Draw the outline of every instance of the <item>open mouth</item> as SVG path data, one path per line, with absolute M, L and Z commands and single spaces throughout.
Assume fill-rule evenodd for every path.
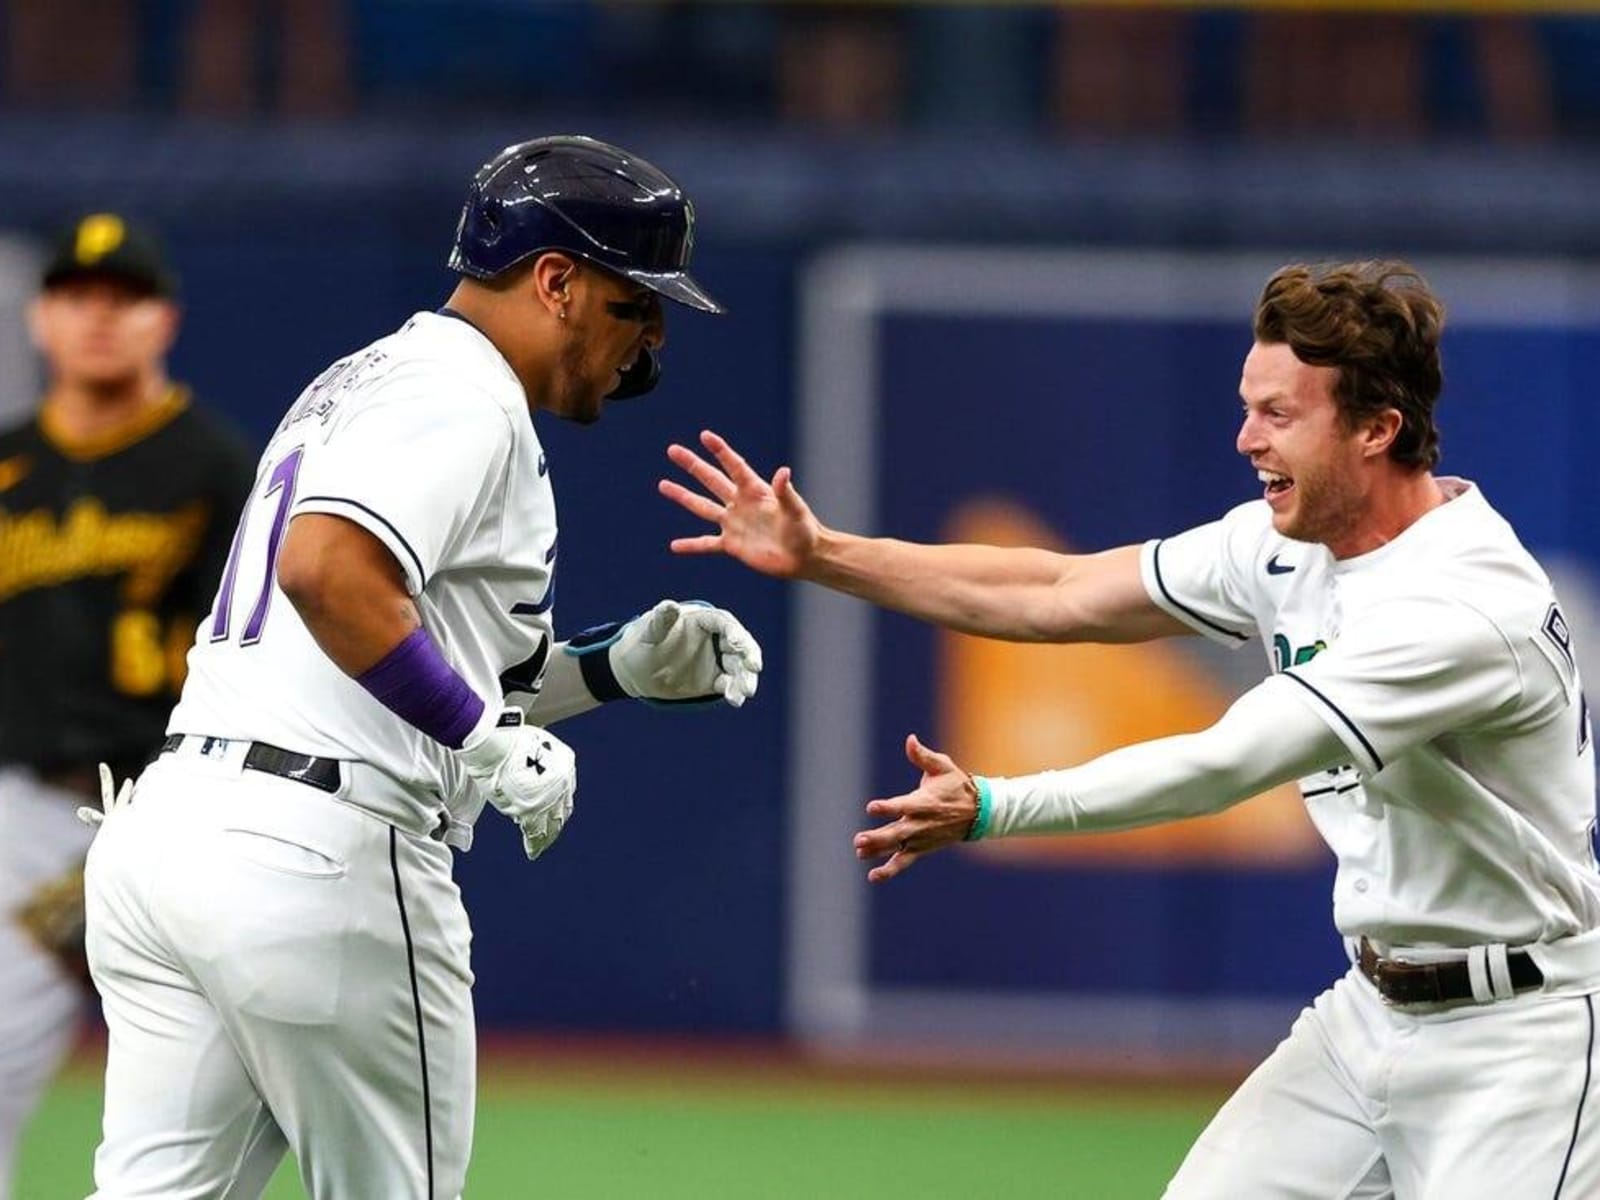
M 1264 485 L 1264 497 L 1270 501 L 1282 497 L 1292 490 L 1295 482 L 1287 475 L 1277 472 L 1264 469 L 1258 469 L 1258 478 Z
M 628 355 L 615 370 L 616 383 L 620 383 L 630 369 L 638 362 L 641 352 L 636 350 Z

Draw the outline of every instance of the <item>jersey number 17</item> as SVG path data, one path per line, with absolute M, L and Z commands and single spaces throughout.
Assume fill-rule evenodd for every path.
M 299 446 L 278 461 L 269 474 L 262 501 L 277 496 L 277 504 L 267 541 L 264 567 L 260 589 L 241 633 L 240 645 L 248 646 L 259 642 L 270 607 L 281 540 L 294 497 L 298 471 L 305 447 Z M 234 594 L 238 580 L 242 547 L 256 497 L 253 489 L 239 520 L 215 604 L 210 636 L 212 642 L 225 641 L 230 635 Z

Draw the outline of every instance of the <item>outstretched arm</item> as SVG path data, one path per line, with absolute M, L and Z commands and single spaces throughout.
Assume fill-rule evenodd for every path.
M 1150 601 L 1141 580 L 1138 547 L 1130 546 L 1091 555 L 1064 555 L 1040 549 L 965 545 L 928 545 L 887 538 L 870 538 L 832 530 L 818 520 L 794 484 L 789 467 L 780 467 L 767 482 L 723 438 L 707 430 L 700 438 L 713 463 L 681 444 L 669 447 L 667 456 L 705 490 L 696 492 L 673 480 L 662 480 L 658 490 L 687 511 L 717 527 L 719 532 L 675 539 L 670 548 L 680 554 L 723 553 L 764 574 L 813 582 L 953 630 L 1016 641 L 1053 642 L 1132 642 L 1193 632 Z
M 1349 760 L 1350 751 L 1294 684 L 1276 675 L 1245 694 L 1212 726 L 1199 732 L 1152 740 L 1119 749 L 1076 767 L 1015 778 L 985 778 L 967 773 L 949 757 L 926 748 L 913 735 L 907 739 L 906 757 L 923 772 L 917 788 L 905 795 L 869 801 L 866 812 L 884 823 L 855 835 L 854 846 L 858 859 L 887 859 L 867 874 L 873 883 L 891 879 L 926 854 L 965 840 L 1033 834 L 1117 831 L 1216 812 L 1275 785 Z

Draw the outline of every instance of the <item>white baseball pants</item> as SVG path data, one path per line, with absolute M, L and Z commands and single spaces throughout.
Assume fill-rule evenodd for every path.
M 1595 1070 L 1597 997 L 1530 994 L 1488 1005 L 1466 1005 L 1419 1015 L 1386 1006 L 1372 986 L 1353 969 L 1299 1016 L 1289 1035 L 1228 1101 L 1196 1142 L 1165 1193 L 1166 1200 L 1587 1200 L 1600 1194 L 1600 1070 Z
M 17 909 L 41 886 L 79 865 L 93 833 L 75 817 L 75 809 L 85 801 L 76 794 L 43 783 L 31 769 L 0 768 L 0 930 L 0 1200 L 9 1197 L 19 1134 L 75 1040 L 86 990 L 52 955 L 40 949 L 14 919 Z
M 88 955 L 109 1028 L 103 1140 L 94 1159 L 98 1200 L 229 1200 L 258 1197 L 288 1147 L 312 1200 L 454 1200 L 463 1187 L 473 1124 L 475 1061 L 468 923 L 444 844 L 405 833 L 307 786 L 241 768 L 242 744 L 221 760 L 163 754 L 141 777 L 131 805 L 105 822 L 90 851 L 87 871 Z

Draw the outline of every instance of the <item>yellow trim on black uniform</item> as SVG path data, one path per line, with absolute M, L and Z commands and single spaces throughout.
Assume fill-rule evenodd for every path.
M 39 409 L 38 423 L 41 434 L 50 445 L 65 457 L 78 462 L 94 461 L 122 451 L 143 440 L 168 424 L 189 407 L 190 397 L 189 388 L 174 383 L 161 399 L 136 414 L 120 426 L 87 437 L 75 436 L 64 428 L 47 403 Z

